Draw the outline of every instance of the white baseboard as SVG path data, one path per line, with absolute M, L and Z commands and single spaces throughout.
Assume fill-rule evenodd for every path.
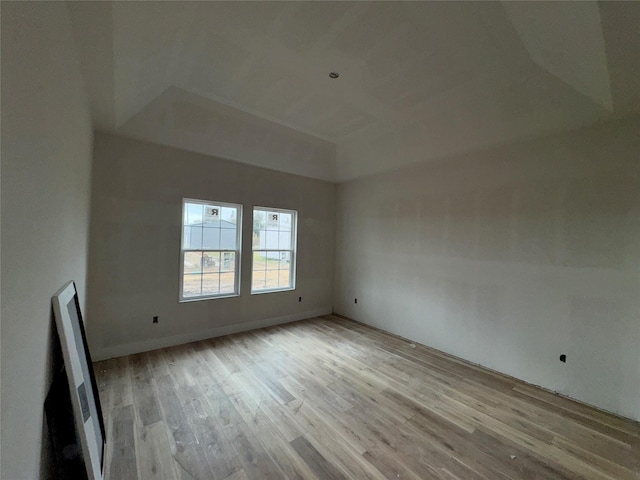
M 127 355 L 144 352 L 187 343 L 222 336 L 296 321 L 319 316 L 331 314 L 332 308 L 328 307 L 320 309 L 258 320 L 236 324 L 222 326 L 207 330 L 184 334 L 113 346 L 97 349 L 91 352 L 93 362 Z

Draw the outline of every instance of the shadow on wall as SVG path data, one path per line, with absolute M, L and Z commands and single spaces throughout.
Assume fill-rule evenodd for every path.
M 64 364 L 62 353 L 54 318 L 53 310 L 51 308 L 49 322 L 49 331 L 46 349 L 46 354 L 45 358 L 49 360 L 46 363 L 45 387 L 43 391 L 48 392 L 52 385 L 54 377 L 62 368 Z M 40 457 L 39 476 L 40 480 L 53 480 L 56 478 L 55 471 L 55 456 L 53 450 L 53 445 L 45 413 L 43 403 L 42 408 L 42 437 Z

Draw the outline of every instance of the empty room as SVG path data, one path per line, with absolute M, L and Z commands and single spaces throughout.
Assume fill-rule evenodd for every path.
M 549 479 L 640 480 L 640 2 L 155 2 L 1 2 L 1 479 L 5 480 L 412 479 L 464 480 Z

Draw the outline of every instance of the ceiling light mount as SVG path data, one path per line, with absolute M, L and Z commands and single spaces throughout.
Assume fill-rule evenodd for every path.
M 339 77 L 339 73 L 337 72 L 330 72 L 329 75 L 330 78 L 333 79 L 337 79 Z

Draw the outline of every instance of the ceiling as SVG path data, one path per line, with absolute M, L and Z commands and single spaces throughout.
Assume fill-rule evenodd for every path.
M 575 128 L 640 112 L 640 2 L 477 2 L 324 2 L 68 2 L 95 125 L 98 129 L 176 147 L 330 181 L 342 181 L 403 166 Z M 340 72 L 337 79 L 328 78 L 331 71 Z

